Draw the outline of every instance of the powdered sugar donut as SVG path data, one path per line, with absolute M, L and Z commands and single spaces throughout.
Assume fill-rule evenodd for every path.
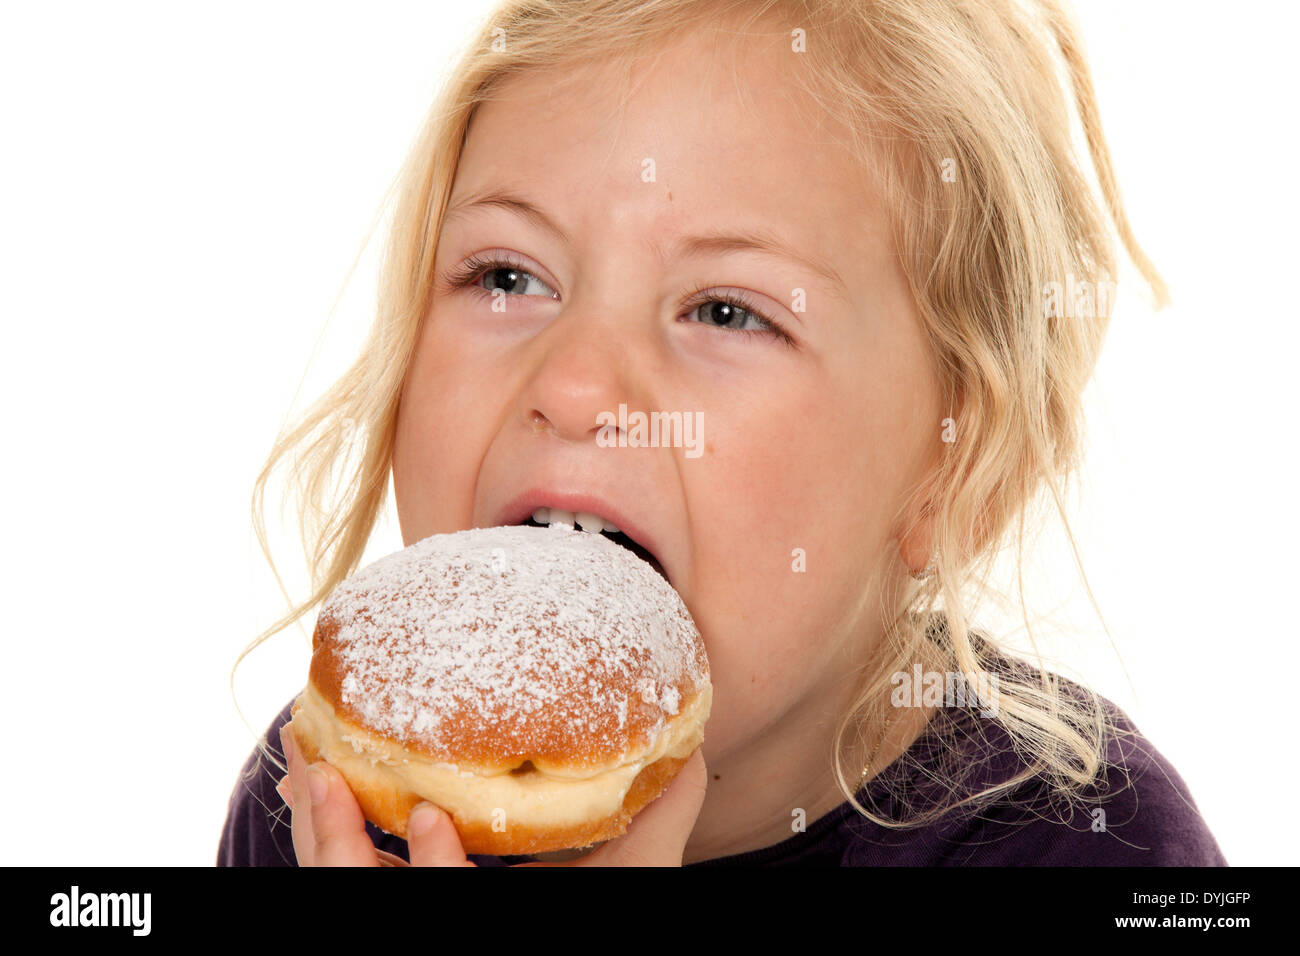
M 432 536 L 366 567 L 334 589 L 317 618 L 308 684 L 294 706 L 290 729 L 307 760 L 325 759 L 343 773 L 368 820 L 403 838 L 410 810 L 423 798 L 445 809 L 454 820 L 467 853 L 506 855 L 584 846 L 623 834 L 632 816 L 659 795 L 701 742 L 711 703 L 709 668 L 700 634 L 676 591 L 646 561 L 598 534 L 557 527 L 512 526 Z

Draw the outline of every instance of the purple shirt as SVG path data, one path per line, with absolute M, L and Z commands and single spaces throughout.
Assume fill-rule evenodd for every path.
M 1079 803 L 1056 800 L 1038 776 L 977 811 L 951 811 L 933 825 L 901 830 L 886 828 L 864 818 L 847 801 L 782 842 L 762 849 L 691 864 L 700 867 L 738 865 L 775 866 L 1227 866 L 1226 860 L 1177 772 L 1118 708 L 1108 702 L 1120 732 L 1108 740 L 1109 765 Z M 1009 779 L 1022 765 L 1001 725 L 970 707 L 942 707 L 909 750 L 859 792 L 859 800 L 887 820 L 900 814 L 899 793 L 904 794 L 913 813 L 948 793 L 931 772 L 941 764 L 959 769 L 962 792 L 973 792 L 989 782 Z M 219 866 L 295 866 L 288 810 L 274 788 L 281 773 L 254 749 L 232 794 L 217 859 Z M 367 831 L 377 847 L 408 859 L 406 842 L 367 823 Z M 290 719 L 287 705 L 266 733 L 272 749 L 280 758 L 279 729 Z M 469 857 L 482 866 L 525 862 L 529 857 Z

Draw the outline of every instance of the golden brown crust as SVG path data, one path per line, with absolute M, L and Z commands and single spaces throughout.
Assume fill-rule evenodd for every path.
M 489 714 L 486 720 L 478 707 L 460 706 L 446 713 L 435 747 L 417 736 L 400 742 L 404 750 L 434 759 L 469 763 L 499 772 L 515 768 L 528 759 L 537 764 L 547 760 L 567 767 L 584 766 L 593 769 L 628 751 L 648 750 L 665 714 L 660 706 L 643 699 L 634 670 L 623 673 L 602 673 L 603 683 L 582 693 L 574 693 L 525 715 L 505 715 L 504 701 L 494 701 L 489 693 L 481 709 Z M 313 633 L 309 679 L 343 718 L 366 728 L 366 717 L 354 704 L 349 704 L 342 689 L 348 671 L 340 655 L 339 623 L 328 608 L 319 613 Z M 692 667 L 684 668 L 677 690 L 682 698 L 695 697 L 708 682 L 707 656 L 697 631 L 690 656 L 696 672 L 705 675 L 702 680 L 692 679 Z M 612 709 L 592 710 L 591 699 L 619 696 L 628 702 L 624 715 Z M 541 669 L 530 677 L 541 682 L 545 671 Z M 572 729 L 581 724 L 587 729 L 576 737 Z M 528 741 L 524 750 L 517 743 L 522 737 Z M 470 624 L 467 630 L 472 633 L 478 624 Z M 405 641 L 395 641 L 395 646 L 402 647 Z

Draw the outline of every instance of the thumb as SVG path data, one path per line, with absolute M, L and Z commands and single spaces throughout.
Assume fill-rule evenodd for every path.
M 680 866 L 685 845 L 693 829 L 701 809 L 707 786 L 707 770 L 701 749 L 697 748 L 663 794 L 642 810 L 630 823 L 626 834 L 607 843 L 581 861 L 581 865 L 604 866 Z

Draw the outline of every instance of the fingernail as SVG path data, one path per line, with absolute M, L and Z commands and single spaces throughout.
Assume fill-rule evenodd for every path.
M 282 798 L 288 808 L 292 810 L 292 793 L 287 776 L 276 785 L 276 791 Z
M 280 730 L 280 738 L 282 746 L 282 751 L 287 762 L 291 760 L 293 754 L 292 737 L 287 731 L 287 727 L 282 726 Z
M 428 803 L 421 803 L 413 809 L 409 819 L 408 828 L 411 836 L 420 837 L 430 832 L 438 822 L 439 812 L 438 808 Z
M 314 765 L 308 768 L 308 787 L 311 800 L 313 806 L 319 805 L 325 800 L 328 790 L 328 779 L 322 769 Z

